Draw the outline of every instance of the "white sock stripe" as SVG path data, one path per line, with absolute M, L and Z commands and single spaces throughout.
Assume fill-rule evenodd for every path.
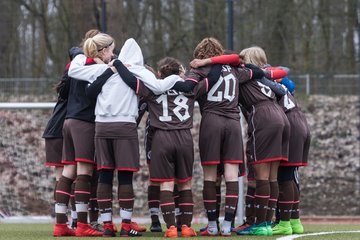
M 88 212 L 88 204 L 84 204 L 80 203 L 82 204 L 75 204 L 76 208 L 76 212 Z
M 149 209 L 150 215 L 159 215 L 160 211 L 160 209 L 158 208 L 151 208 Z
M 112 213 L 102 213 L 100 214 L 101 218 L 102 223 L 103 222 L 107 222 L 112 221 Z
M 132 216 L 132 212 L 123 210 L 121 208 L 120 213 L 120 217 L 123 219 L 127 219 L 131 220 Z
M 57 204 L 59 203 L 55 204 L 55 213 L 64 214 L 68 213 L 67 212 L 67 206 L 63 204 Z

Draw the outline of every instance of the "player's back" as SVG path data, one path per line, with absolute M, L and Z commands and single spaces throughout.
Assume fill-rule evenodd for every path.
M 154 96 L 148 100 L 149 113 L 151 126 L 161 129 L 168 130 L 184 129 L 188 129 L 192 128 L 193 117 L 194 101 L 195 97 L 193 93 L 187 93 L 179 92 L 175 90 L 169 90 L 163 94 Z
M 228 65 L 223 65 L 221 73 L 219 79 L 215 85 L 208 91 L 208 93 L 199 99 L 199 103 L 202 113 L 208 112 L 223 116 L 230 118 L 239 119 L 238 96 L 239 98 L 239 82 L 237 76 L 236 69 Z M 203 69 L 203 71 L 208 71 L 207 69 Z M 198 70 L 201 71 L 201 69 Z

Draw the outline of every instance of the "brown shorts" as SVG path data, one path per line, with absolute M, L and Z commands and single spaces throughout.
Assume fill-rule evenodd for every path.
M 202 117 L 200 128 L 199 139 L 199 148 L 200 152 L 201 164 L 206 165 L 216 164 L 223 163 L 234 163 L 239 164 L 243 163 L 243 159 L 244 157 L 241 130 L 240 122 L 233 119 L 228 118 L 211 113 L 204 113 Z
M 300 111 L 294 109 L 286 114 L 289 120 L 291 128 L 289 144 L 289 162 L 282 162 L 279 166 L 307 166 L 308 155 L 309 151 L 310 143 L 310 129 L 304 114 Z
M 137 131 L 137 127 L 135 123 L 120 122 L 108 123 L 101 123 L 97 122 L 95 129 L 95 142 L 96 154 L 97 166 L 98 170 L 101 169 L 114 169 L 122 171 L 139 171 L 139 145 Z
M 63 138 L 46 138 L 45 141 L 46 162 L 45 165 L 48 166 L 56 166 L 60 167 L 65 166 L 63 165 L 65 164 L 61 163 L 62 158 L 63 140 Z
M 94 158 L 94 153 L 95 149 L 94 144 L 95 124 L 88 122 L 75 119 L 66 119 L 64 123 L 63 130 L 63 144 L 62 163 L 67 164 L 76 164 L 76 162 L 84 162 L 94 164 L 96 164 Z
M 176 130 L 167 131 L 159 129 L 157 129 L 153 136 L 152 143 L 150 167 L 150 181 L 165 182 L 171 181 L 186 182 L 192 179 L 193 166 L 194 160 L 194 155 L 192 135 L 191 134 L 190 129 Z
M 247 145 L 247 149 L 249 152 L 249 163 L 253 164 L 276 161 L 288 161 L 288 150 L 290 131 L 290 125 L 285 114 L 281 108 L 274 103 L 270 102 L 263 102 L 253 107 L 248 120 L 248 131 L 249 139 Z

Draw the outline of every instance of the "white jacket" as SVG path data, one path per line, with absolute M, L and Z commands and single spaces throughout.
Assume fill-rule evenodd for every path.
M 133 122 L 135 123 L 138 116 L 138 98 L 134 91 L 122 80 L 118 73 L 114 73 L 103 86 L 101 92 L 98 96 L 95 109 L 96 122 Z M 163 80 L 156 79 L 155 75 L 143 66 L 143 57 L 141 49 L 134 39 L 131 38 L 126 41 L 123 46 L 119 55 L 119 59 L 125 64 L 130 64 L 129 70 L 150 89 L 156 94 L 160 94 L 172 88 L 179 79 L 177 76 L 173 75 Z M 68 75 L 73 78 L 90 82 L 91 83 L 109 67 L 105 64 L 97 64 L 85 66 L 86 57 L 83 55 L 77 55 L 72 62 L 68 71 Z

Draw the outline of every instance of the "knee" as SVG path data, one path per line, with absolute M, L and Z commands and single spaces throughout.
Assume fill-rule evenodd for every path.
M 188 182 L 177 183 L 179 191 L 190 190 L 191 188 L 191 181 L 186 181 Z
M 65 165 L 63 170 L 62 173 L 63 176 L 73 180 L 76 178 L 76 165 Z
M 131 185 L 133 180 L 133 172 L 129 171 L 118 171 L 118 181 L 119 185 Z
M 113 180 L 113 170 L 100 170 L 99 173 L 99 177 L 98 182 L 100 183 L 107 184 L 111 185 Z
M 77 175 L 87 175 L 92 176 L 93 172 L 93 168 L 94 168 L 93 164 L 81 162 L 78 162 L 77 165 Z

